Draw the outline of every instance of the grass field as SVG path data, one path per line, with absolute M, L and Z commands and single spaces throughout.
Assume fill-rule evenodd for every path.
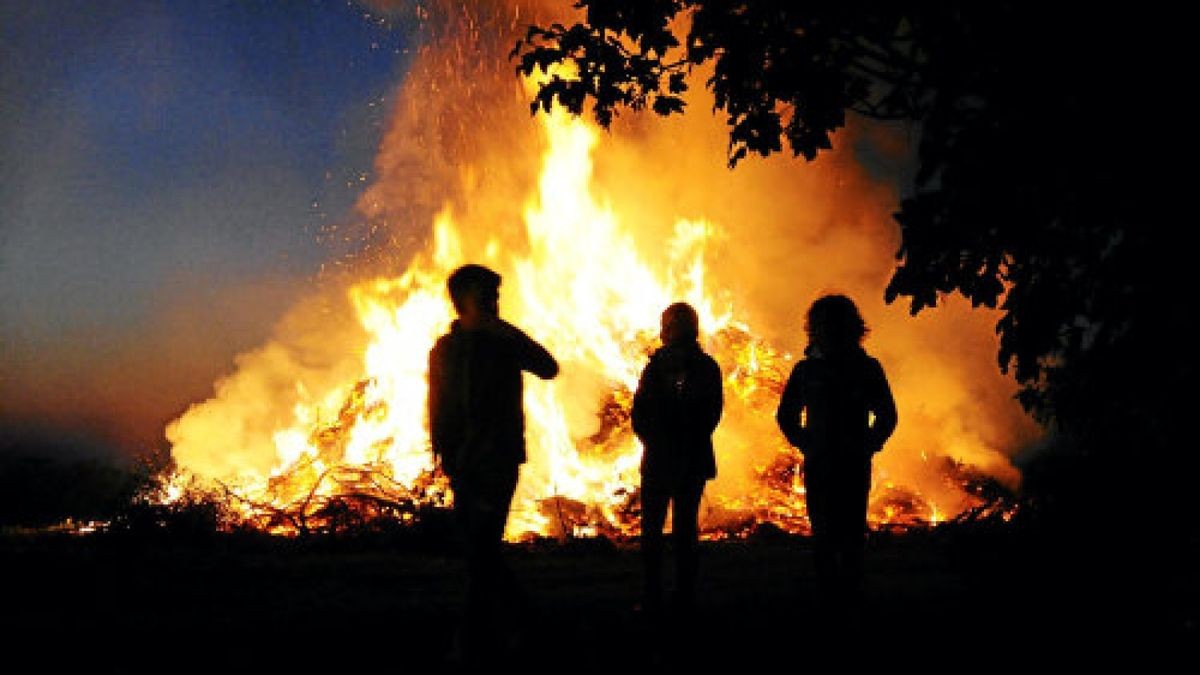
M 637 547 L 597 540 L 510 546 L 506 556 L 533 599 L 534 615 L 509 622 L 522 639 L 497 659 L 525 672 L 617 673 L 659 668 L 708 672 L 733 668 L 827 672 L 906 663 L 929 671 L 1070 665 L 1132 657 L 1151 665 L 1196 646 L 1196 589 L 1190 579 L 1153 587 L 1177 590 L 1168 598 L 1138 591 L 1137 579 L 1107 579 L 1109 566 L 1094 574 L 1003 533 L 929 533 L 873 537 L 869 548 L 868 575 L 862 607 L 850 624 L 833 624 L 818 609 L 807 539 L 773 533 L 748 540 L 703 545 L 700 602 L 692 616 L 653 622 L 633 611 L 641 578 Z M 462 567 L 452 547 L 377 538 L 280 540 L 256 536 L 215 535 L 203 538 L 13 535 L 3 537 L 4 575 L 3 634 L 10 660 L 33 664 L 10 672 L 265 672 L 448 672 L 456 670 L 451 654 L 462 587 Z

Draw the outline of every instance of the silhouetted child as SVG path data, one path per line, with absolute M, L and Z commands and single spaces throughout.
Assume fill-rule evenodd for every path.
M 816 300 L 808 311 L 806 326 L 809 342 L 804 358 L 795 365 L 784 390 L 777 413 L 777 423 L 789 442 L 803 452 L 808 514 L 811 520 L 816 571 L 825 598 L 840 601 L 852 600 L 859 591 L 862 579 L 872 456 L 881 450 L 897 425 L 897 413 L 888 382 L 880 363 L 866 353 L 860 345 L 868 330 L 854 302 L 844 295 L 827 295 Z
M 697 564 L 699 505 L 706 482 L 716 476 L 716 464 L 711 437 L 721 417 L 723 406 L 722 378 L 719 366 L 698 344 L 699 322 L 695 310 L 687 303 L 674 303 L 661 316 L 661 338 L 663 346 L 652 355 L 641 376 L 632 406 L 632 427 L 645 448 L 641 463 L 642 551 L 644 566 L 644 606 L 652 612 L 661 608 L 663 533 L 668 506 L 672 505 L 672 526 L 676 568 L 675 597 L 679 608 L 687 610 L 694 601 Z

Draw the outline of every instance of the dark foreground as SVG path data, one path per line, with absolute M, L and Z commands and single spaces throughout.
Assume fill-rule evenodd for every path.
M 535 615 L 514 628 L 513 647 L 491 670 L 516 666 L 516 672 L 616 673 L 687 669 L 696 672 L 751 668 L 824 672 L 904 663 L 928 671 L 1020 667 L 1110 665 L 1133 658 L 1143 671 L 1194 655 L 1197 640 L 1195 576 L 1149 579 L 1141 569 L 1115 575 L 1116 564 L 1077 568 L 1084 556 L 1068 559 L 1000 534 L 926 533 L 874 538 L 870 547 L 868 579 L 862 606 L 838 625 L 818 611 L 807 540 L 776 534 L 749 541 L 707 544 L 703 549 L 701 599 L 693 616 L 654 622 L 634 612 L 640 570 L 636 549 L 601 541 L 513 546 L 508 558 L 534 598 Z M 3 559 L 2 639 L 7 662 L 30 664 L 12 672 L 151 673 L 170 672 L 451 672 L 459 669 L 451 657 L 462 571 L 450 548 L 379 540 L 274 541 L 256 537 L 216 536 L 200 540 L 132 539 L 109 536 L 6 536 L 0 542 Z

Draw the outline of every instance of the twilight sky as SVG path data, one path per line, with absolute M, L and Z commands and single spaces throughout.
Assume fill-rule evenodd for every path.
M 41 0 L 0 3 L 0 452 L 119 454 L 156 442 L 161 426 L 191 401 L 209 394 L 213 379 L 232 368 L 233 355 L 259 342 L 331 254 L 317 238 L 322 225 L 352 219 L 351 204 L 369 178 L 390 96 L 403 77 L 414 31 L 393 17 L 387 27 L 347 0 Z

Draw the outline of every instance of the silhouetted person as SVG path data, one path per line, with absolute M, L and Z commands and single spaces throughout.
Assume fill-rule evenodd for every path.
M 663 532 L 668 506 L 672 505 L 672 526 L 676 568 L 676 602 L 684 611 L 693 604 L 697 571 L 698 512 L 706 481 L 715 477 L 716 469 L 712 435 L 721 417 L 723 405 L 722 378 L 719 366 L 698 344 L 699 324 L 695 309 L 684 303 L 676 303 L 666 308 L 661 318 L 662 347 L 654 352 L 641 376 L 632 406 L 633 429 L 644 446 L 641 468 L 642 535 L 641 546 L 644 564 L 644 607 L 653 612 L 661 608 Z
M 449 478 L 453 492 L 453 510 L 464 549 L 468 578 L 465 618 L 460 637 L 464 657 L 475 662 L 492 655 L 505 625 L 510 625 L 525 608 L 524 594 L 502 557 L 502 539 L 521 464 L 526 461 L 522 372 L 528 370 L 544 380 L 557 376 L 559 366 L 548 351 L 517 328 L 499 318 L 498 301 L 501 276 L 486 267 L 471 264 L 460 267 L 449 276 L 448 289 L 458 317 L 448 333 L 439 338 L 430 354 L 428 411 L 433 453 Z M 509 616 L 500 618 L 507 604 Z
M 804 358 L 795 365 L 785 387 L 777 413 L 777 423 L 789 442 L 803 452 L 808 514 L 811 520 L 816 571 L 824 598 L 839 601 L 853 600 L 859 590 L 862 577 L 872 456 L 881 450 L 897 424 L 897 412 L 887 379 L 879 362 L 868 355 L 860 345 L 868 330 L 853 301 L 842 295 L 827 295 L 816 300 L 808 311 L 806 326 L 809 342 Z

